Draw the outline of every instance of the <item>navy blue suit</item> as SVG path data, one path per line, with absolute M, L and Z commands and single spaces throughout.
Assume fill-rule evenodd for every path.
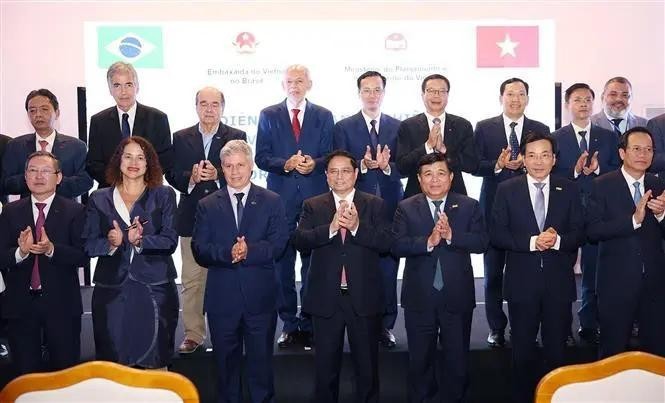
M 655 152 L 653 160 L 649 170 L 662 178 L 665 173 L 665 113 L 664 113 L 649 120 L 647 126 L 652 134 Z
M 523 168 L 516 171 L 505 168 L 495 175 L 495 165 L 502 150 L 508 147 L 503 115 L 479 121 L 476 125 L 474 136 L 475 147 L 478 157 L 478 170 L 473 174 L 483 178 L 479 200 L 481 207 L 488 222 L 491 216 L 492 207 L 498 184 L 506 180 L 523 174 Z M 485 308 L 487 320 L 491 330 L 503 333 L 507 325 L 507 318 L 503 310 L 502 288 L 506 251 L 498 249 L 491 245 L 483 257 L 484 265 Z M 550 133 L 549 127 L 541 122 L 529 119 L 525 115 L 521 134 L 520 145 L 529 132 L 536 132 L 546 134 Z
M 121 129 L 117 106 L 114 105 L 97 113 L 91 117 L 88 141 L 88 152 L 86 164 L 86 168 L 91 177 L 99 183 L 99 188 L 108 187 L 105 177 L 105 170 L 122 137 Z M 169 172 L 173 160 L 171 142 L 171 133 L 167 115 L 158 109 L 136 102 L 136 113 L 131 132 L 132 136 L 139 136 L 148 140 L 155 149 L 159 157 L 160 164 L 164 172 Z
M 56 136 L 53 145 L 52 152 L 58 159 L 63 176 L 61 183 L 57 187 L 56 193 L 68 198 L 74 198 L 87 192 L 93 185 L 92 179 L 85 170 L 86 148 L 85 144 L 79 139 L 56 132 Z M 36 143 L 36 134 L 32 133 L 17 137 L 7 144 L 6 153 L 2 161 L 3 171 L 4 193 L 9 194 L 21 195 L 21 197 L 27 197 L 30 193 L 24 177 L 25 165 L 28 156 L 38 150 Z
M 598 271 L 596 289 L 598 297 L 599 320 L 601 329 L 600 348 L 600 357 L 606 357 L 626 351 L 634 320 L 639 320 L 640 347 L 650 353 L 665 356 L 665 328 L 663 317 L 665 310 L 665 253 L 662 248 L 665 231 L 665 220 L 659 223 L 648 207 L 641 228 L 634 229 L 632 219 L 635 209 L 632 192 L 620 169 L 594 179 L 593 187 L 587 211 L 587 234 L 590 240 L 598 243 L 598 264 L 603 269 Z M 663 181 L 651 174 L 644 176 L 644 192 L 651 189 L 654 196 L 660 195 L 665 187 Z
M 46 336 L 46 342 L 49 352 L 49 370 L 57 370 L 76 365 L 79 360 L 82 305 L 79 286 L 78 269 L 86 262 L 81 235 L 84 219 L 84 206 L 61 196 L 56 195 L 49 209 L 44 226 L 47 236 L 54 245 L 53 257 L 31 255 L 17 265 L 15 257 L 19 233 L 29 226 L 35 234 L 35 223 L 31 198 L 25 198 L 5 205 L 0 216 L 0 265 L 7 289 L 2 294 L 2 316 L 8 319 L 8 332 L 12 358 L 20 374 L 42 371 L 41 361 L 42 331 Z M 42 291 L 42 296 L 30 295 L 31 274 L 35 257 L 39 260 L 39 269 Z
M 489 238 L 478 202 L 468 197 L 454 193 L 448 193 L 442 210 L 447 215 L 452 231 L 451 244 L 444 240 L 430 252 L 427 251 L 427 240 L 435 224 L 426 196 L 422 193 L 401 201 L 395 214 L 393 229 L 395 240 L 393 251 L 398 257 L 407 257 L 402 288 L 401 303 L 404 309 L 409 349 L 409 402 L 455 402 L 464 401 L 467 386 L 468 358 L 472 313 L 475 306 L 474 281 L 470 253 L 483 253 L 488 246 Z M 437 335 L 440 339 L 444 353 L 444 385 L 437 385 L 436 379 Z M 437 257 L 440 261 L 443 277 L 443 288 L 438 292 L 433 286 Z
M 391 171 L 390 175 L 386 175 L 379 169 L 368 170 L 363 174 L 360 169 L 355 188 L 364 192 L 376 195 L 385 201 L 387 220 L 392 221 L 397 205 L 403 198 L 403 187 L 401 181 L 401 176 L 395 162 L 396 157 L 397 133 L 400 121 L 385 114 L 381 114 L 378 127 L 378 143 L 382 146 L 388 146 L 391 151 L 390 166 Z M 333 130 L 333 149 L 343 149 L 351 153 L 358 161 L 359 165 L 365 154 L 367 145 L 372 147 L 369 130 L 361 111 L 354 115 L 336 123 Z M 380 261 L 383 278 L 385 300 L 386 304 L 383 316 L 383 328 L 392 329 L 395 323 L 397 315 L 397 299 L 396 290 L 398 265 L 399 261 L 389 254 L 384 254 Z M 376 150 L 372 149 L 372 156 L 376 159 Z
M 246 201 L 242 220 L 238 230 L 227 186 L 204 198 L 198 204 L 192 241 L 192 248 L 198 264 L 208 268 L 205 301 L 214 353 L 217 358 L 219 402 L 243 402 L 240 377 L 244 344 L 247 361 L 247 382 L 252 402 L 274 402 L 274 391 L 272 365 L 273 342 L 276 323 L 277 284 L 275 275 L 276 259 L 280 256 L 288 241 L 288 235 L 284 207 L 278 194 L 251 184 Z M 231 249 L 239 236 L 244 236 L 247 244 L 247 259 L 232 264 Z
M 462 194 L 467 194 L 463 179 L 462 171 L 469 173 L 475 172 L 477 168 L 477 157 L 473 147 L 473 129 L 469 121 L 461 117 L 446 113 L 444 126 L 441 131 L 446 149 L 446 156 L 450 162 L 450 168 L 454 174 L 450 191 Z M 421 192 L 420 186 L 417 178 L 418 168 L 418 163 L 421 157 L 426 154 L 425 144 L 428 138 L 430 130 L 426 115 L 422 113 L 402 121 L 398 130 L 398 141 L 396 153 L 396 162 L 401 174 L 409 177 L 404 196 L 406 198 Z
M 324 157 L 331 151 L 332 143 L 333 116 L 329 110 L 307 101 L 300 133 L 299 142 L 296 142 L 291 123 L 292 114 L 288 109 L 286 101 L 263 109 L 260 114 L 257 132 L 255 161 L 258 167 L 268 173 L 267 188 L 280 195 L 285 205 L 289 233 L 293 233 L 299 220 L 302 204 L 305 199 L 327 192 L 328 188 L 325 172 Z M 295 247 L 290 243 L 278 263 L 278 276 L 280 284 L 279 303 L 279 314 L 284 324 L 284 331 L 289 333 L 299 330 L 311 332 L 311 321 L 297 317 L 297 296 L 295 282 Z M 314 170 L 307 175 L 303 175 L 294 170 L 290 172 L 284 172 L 284 166 L 287 160 L 300 150 L 305 155 L 310 155 L 316 162 Z M 309 266 L 309 255 L 301 253 L 301 274 L 302 284 L 300 294 L 302 302 Z
M 503 182 L 499 185 L 494 202 L 492 220 L 490 227 L 491 241 L 496 247 L 507 251 L 503 296 L 507 300 L 512 331 L 513 359 L 513 395 L 515 403 L 532 402 L 537 381 L 542 374 L 534 341 L 540 326 L 544 353 L 546 372 L 564 364 L 565 341 L 570 328 L 571 306 L 576 297 L 574 270 L 578 249 L 584 240 L 584 223 L 579 191 L 574 183 L 550 174 L 549 193 L 544 229 L 552 227 L 561 238 L 559 249 L 549 249 L 545 251 L 530 251 L 530 238 L 540 233 L 532 205 L 526 174 Z
M 556 131 L 552 134 L 557 142 L 557 158 L 554 172 L 577 183 L 581 196 L 582 207 L 586 208 L 591 191 L 593 179 L 598 176 L 594 173 L 587 175 L 581 174 L 576 177 L 574 172 L 577 161 L 582 152 L 579 147 L 578 138 L 571 123 Z M 598 328 L 597 309 L 597 298 L 595 289 L 597 266 L 597 256 L 598 250 L 596 244 L 585 243 L 582 248 L 581 264 L 583 274 L 582 278 L 581 293 L 582 302 L 578 312 L 581 327 L 585 329 L 594 329 Z M 614 133 L 601 127 L 591 124 L 590 132 L 586 136 L 588 147 L 589 158 L 598 151 L 599 175 L 615 170 L 619 167 L 620 161 L 618 154 L 618 146 L 616 137 Z
M 4 154 L 6 150 L 7 145 L 12 138 L 6 135 L 0 134 L 0 203 L 5 204 L 7 199 L 7 195 L 4 190 L 3 177 L 1 170 L 2 162 Z

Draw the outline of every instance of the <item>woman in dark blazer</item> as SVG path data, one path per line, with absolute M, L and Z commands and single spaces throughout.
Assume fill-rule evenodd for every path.
M 93 192 L 88 202 L 85 228 L 83 234 L 87 255 L 98 258 L 93 281 L 95 285 L 92 300 L 93 325 L 97 359 L 112 361 L 141 368 L 163 368 L 170 363 L 174 347 L 174 336 L 178 318 L 179 303 L 175 284 L 176 270 L 171 256 L 176 249 L 178 238 L 173 223 L 176 208 L 175 193 L 171 188 L 162 185 L 162 172 L 156 152 L 149 142 L 140 137 L 130 137 L 120 142 L 106 170 L 106 180 L 113 186 Z

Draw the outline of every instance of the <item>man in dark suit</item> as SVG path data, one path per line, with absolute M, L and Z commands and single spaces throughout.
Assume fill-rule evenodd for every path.
M 652 161 L 654 151 L 651 133 L 645 127 L 634 127 L 623 134 L 619 146 L 619 154 L 623 162 L 621 169 L 606 174 L 594 180 L 587 213 L 587 234 L 590 240 L 598 243 L 598 265 L 603 268 L 597 272 L 597 287 L 600 334 L 600 354 L 602 358 L 626 351 L 634 320 L 639 323 L 639 339 L 642 350 L 665 357 L 665 323 L 662 316 L 665 311 L 665 253 L 663 249 L 663 241 L 665 229 L 665 185 L 662 180 L 646 172 Z
M 578 249 L 584 240 L 584 224 L 579 192 L 575 184 L 565 179 L 550 174 L 556 160 L 555 141 L 546 133 L 530 133 L 524 140 L 521 149 L 527 174 L 500 183 L 494 201 L 490 228 L 491 242 L 499 248 L 507 251 L 504 287 L 504 297 L 508 302 L 509 319 L 512 331 L 513 403 L 532 402 L 537 381 L 543 373 L 535 341 L 540 327 L 545 361 L 545 373 L 563 364 L 566 340 L 570 327 L 572 303 L 576 297 L 574 270 Z
M 221 91 L 212 87 L 205 87 L 198 91 L 195 98 L 196 109 L 200 123 L 174 133 L 173 144 L 174 163 L 172 170 L 166 174 L 169 183 L 181 192 L 176 217 L 176 229 L 180 238 L 182 261 L 182 289 L 184 338 L 179 348 L 180 353 L 190 353 L 196 351 L 206 338 L 206 326 L 203 311 L 203 302 L 207 269 L 198 265 L 192 256 L 191 243 L 196 207 L 199 200 L 215 191 L 224 184 L 219 156 L 219 152 L 226 143 L 233 139 L 247 140 L 245 132 L 229 127 L 220 121 L 225 105 L 225 98 Z
M 630 110 L 632 99 L 632 85 L 627 78 L 618 76 L 609 79 L 605 84 L 601 97 L 603 105 L 603 110 L 591 116 L 591 122 L 603 128 L 614 132 L 618 143 L 620 135 L 629 129 L 638 126 L 642 127 L 647 125 L 647 120 L 643 117 L 633 114 Z
M 255 161 L 258 167 L 268 173 L 267 188 L 279 194 L 285 205 L 290 235 L 294 231 L 299 220 L 303 201 L 308 198 L 327 192 L 328 188 L 326 183 L 323 159 L 331 151 L 332 141 L 333 116 L 330 111 L 314 104 L 305 97 L 312 85 L 308 69 L 301 65 L 291 65 L 286 70 L 281 84 L 288 97 L 283 102 L 266 108 L 261 111 L 257 130 L 256 151 Z M 278 296 L 278 309 L 280 318 L 284 323 L 283 330 L 278 339 L 278 347 L 286 347 L 294 342 L 299 331 L 305 349 L 311 349 L 312 333 L 311 320 L 305 315 L 297 316 L 297 296 L 295 280 L 295 266 L 296 252 L 293 245 L 289 244 L 284 254 L 278 261 L 278 273 L 280 288 Z M 309 267 L 309 252 L 301 253 L 301 282 L 300 299 L 303 300 L 303 293 L 306 288 L 307 274 Z
M 396 150 L 397 132 L 400 121 L 380 112 L 384 95 L 386 78 L 376 71 L 366 71 L 357 80 L 358 92 L 362 105 L 361 111 L 354 115 L 336 123 L 333 130 L 333 149 L 345 149 L 356 158 L 360 167 L 356 188 L 364 192 L 376 195 L 386 202 L 386 220 L 392 221 L 397 204 L 403 198 L 403 188 L 392 150 Z M 396 290 L 397 282 L 398 260 L 387 252 L 380 260 L 386 304 L 382 321 L 383 327 L 380 337 L 381 344 L 387 348 L 393 348 L 396 344 L 396 339 L 391 330 L 395 323 L 397 315 L 397 297 Z
M 587 207 L 593 179 L 598 176 L 617 169 L 619 165 L 616 136 L 610 131 L 591 123 L 590 118 L 593 108 L 594 92 L 586 83 L 576 83 L 566 89 L 564 97 L 566 109 L 570 112 L 571 123 L 552 133 L 558 147 L 554 172 L 559 175 L 577 183 L 583 208 Z M 598 342 L 597 298 L 595 293 L 598 248 L 596 244 L 585 243 L 582 248 L 581 264 L 582 272 L 581 296 L 582 302 L 578 312 L 580 323 L 578 333 L 581 338 L 592 344 Z
M 68 198 L 75 198 L 87 192 L 93 185 L 92 179 L 85 170 L 86 150 L 85 143 L 76 138 L 59 133 L 55 129 L 55 123 L 59 116 L 59 104 L 55 95 L 47 89 L 32 90 L 26 97 L 25 108 L 35 133 L 25 134 L 14 139 L 7 144 L 6 153 L 2 161 L 4 192 L 8 194 L 20 195 L 22 198 L 30 195 L 24 174 L 26 161 L 29 155 L 37 151 L 45 151 L 53 153 L 58 160 L 63 178 L 56 190 L 58 194 Z
M 2 161 L 6 148 L 7 143 L 11 140 L 11 137 L 1 134 L 0 135 L 0 167 L 2 166 Z M 2 178 L 1 169 L 0 170 L 0 204 L 4 205 L 7 201 L 7 196 L 4 191 Z M 6 321 L 0 318 L 0 337 L 5 338 L 6 334 L 5 327 L 6 329 Z M 0 343 L 0 358 L 7 357 L 9 353 L 7 348 L 5 344 Z M 1 307 L 2 300 L 0 297 L 0 313 L 2 308 Z
M 422 97 L 426 111 L 401 122 L 398 132 L 397 155 L 397 166 L 401 174 L 409 176 L 404 196 L 406 198 L 421 192 L 417 178 L 419 160 L 425 154 L 436 152 L 444 153 L 451 164 L 450 168 L 454 174 L 451 191 L 461 194 L 466 195 L 466 190 L 461 172 L 475 173 L 477 166 L 477 158 L 473 144 L 473 128 L 468 120 L 445 112 L 448 101 L 450 82 L 445 76 L 438 74 L 433 74 L 424 78 L 421 85 Z
M 393 231 L 395 239 L 393 250 L 398 257 L 406 257 L 401 303 L 404 309 L 409 351 L 409 402 L 465 402 L 467 383 L 469 343 L 473 310 L 475 306 L 475 296 L 470 253 L 483 253 L 490 241 L 484 223 L 483 214 L 478 202 L 466 196 L 450 192 L 453 175 L 443 154 L 433 153 L 421 157 L 418 177 L 423 194 L 416 195 L 401 202 L 396 212 L 393 224 Z M 441 343 L 441 347 L 444 352 L 443 375 L 444 385 L 437 385 L 437 338 Z
M 385 217 L 383 200 L 354 188 L 358 174 L 358 166 L 354 156 L 343 150 L 335 150 L 327 156 L 324 165 L 330 192 L 308 199 L 304 203 L 300 222 L 294 236 L 294 242 L 299 251 L 311 250 L 311 263 L 302 309 L 312 315 L 316 345 L 315 358 L 315 402 L 320 403 L 337 403 L 339 394 L 339 382 L 345 330 L 348 336 L 355 373 L 355 402 L 379 402 L 378 361 L 378 341 L 384 307 L 382 282 L 379 262 L 380 254 L 389 251 L 391 240 L 389 224 Z
M 527 118 L 524 113 L 529 100 L 529 84 L 520 78 L 509 78 L 500 85 L 500 100 L 503 110 L 502 115 L 477 122 L 474 134 L 475 149 L 478 155 L 479 165 L 475 175 L 483 178 L 479 202 L 488 221 L 491 216 L 492 206 L 498 184 L 513 177 L 524 174 L 523 160 L 518 148 L 529 132 L 549 133 L 549 127 L 540 122 Z M 502 286 L 506 252 L 490 245 L 484 256 L 485 309 L 490 332 L 487 338 L 488 345 L 492 347 L 502 347 L 505 343 L 505 330 L 508 321 L 503 309 Z
M 88 172 L 98 183 L 100 188 L 109 186 L 105 179 L 105 170 L 117 146 L 124 137 L 139 136 L 146 138 L 153 146 L 158 154 L 160 163 L 164 172 L 169 172 L 173 160 L 171 144 L 171 134 L 167 115 L 158 109 L 141 104 L 136 101 L 136 96 L 139 90 L 139 83 L 137 73 L 131 64 L 123 62 L 117 62 L 110 66 L 107 72 L 107 81 L 110 93 L 116 101 L 116 105 L 99 112 L 91 117 L 88 141 L 88 152 L 86 168 Z
M 654 146 L 655 152 L 652 164 L 649 171 L 657 174 L 660 178 L 665 178 L 665 113 L 664 113 L 649 120 L 647 126 L 651 133 L 654 141 Z
M 59 370 L 76 364 L 79 360 L 82 305 L 78 277 L 78 269 L 87 260 L 83 251 L 81 234 L 83 229 L 84 209 L 82 205 L 56 194 L 56 186 L 63 179 L 56 156 L 46 151 L 39 151 L 30 155 L 26 162 L 25 179 L 32 196 L 5 205 L 0 217 L 0 266 L 7 288 L 3 294 L 2 316 L 8 320 L 9 343 L 14 361 L 20 374 L 48 370 Z M 49 362 L 45 369 L 42 365 L 42 333 L 49 352 Z
M 241 368 L 243 364 L 243 350 L 246 356 L 246 382 L 249 388 L 251 403 L 274 402 L 273 369 L 272 365 L 273 345 L 277 317 L 276 310 L 277 284 L 275 260 L 283 251 L 288 239 L 285 211 L 279 195 L 250 183 L 253 165 L 250 145 L 242 140 L 230 140 L 222 149 L 220 157 L 226 185 L 200 201 L 197 207 L 192 240 L 192 249 L 197 262 L 208 269 L 205 296 L 205 309 L 207 313 L 214 353 L 217 361 L 219 402 L 243 403 L 241 380 Z

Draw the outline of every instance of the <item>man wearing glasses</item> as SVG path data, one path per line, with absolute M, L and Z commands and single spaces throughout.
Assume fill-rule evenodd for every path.
M 60 115 L 59 103 L 55 95 L 47 89 L 38 89 L 30 92 L 26 97 L 25 108 L 35 132 L 17 137 L 8 143 L 2 163 L 3 169 L 2 179 L 5 194 L 19 195 L 23 198 L 29 196 L 30 192 L 24 174 L 27 157 L 36 151 L 44 151 L 53 153 L 60 163 L 63 178 L 56 190 L 58 194 L 68 198 L 75 198 L 88 191 L 93 186 L 93 181 L 85 170 L 86 152 L 86 144 L 76 138 L 59 133 L 55 129 L 55 124 Z
M 396 149 L 397 133 L 400 121 L 380 111 L 385 92 L 386 77 L 375 71 L 367 71 L 357 78 L 358 93 L 363 108 L 356 114 L 336 123 L 333 130 L 333 148 L 347 150 L 359 161 L 360 171 L 356 185 L 358 190 L 378 196 L 386 202 L 386 219 L 391 222 L 398 203 L 403 197 L 403 189 L 400 173 L 396 167 L 394 150 Z M 379 342 L 386 348 L 393 348 L 396 344 L 396 339 L 392 332 L 397 316 L 397 298 L 396 291 L 398 260 L 386 252 L 380 260 L 386 304 L 382 320 L 382 329 Z
M 421 84 L 422 98 L 425 108 L 425 112 L 404 120 L 401 124 L 398 131 L 397 154 L 397 167 L 402 175 L 408 175 L 408 181 L 404 196 L 406 198 L 421 192 L 420 186 L 417 178 L 419 160 L 423 155 L 435 152 L 443 153 L 451 163 L 450 168 L 454 175 L 450 191 L 465 195 L 467 194 L 461 171 L 472 173 L 476 171 L 477 165 L 477 158 L 473 144 L 473 131 L 470 122 L 463 118 L 445 112 L 450 88 L 450 82 L 445 76 L 438 74 L 433 74 L 426 77 Z
M 623 134 L 619 146 L 619 155 L 623 162 L 621 169 L 606 174 L 594 180 L 594 184 L 587 211 L 587 235 L 590 241 L 598 243 L 598 266 L 602 268 L 597 274 L 597 287 L 600 334 L 600 354 L 602 358 L 626 351 L 634 321 L 640 323 L 639 338 L 641 350 L 665 357 L 665 322 L 662 317 L 665 310 L 665 254 L 663 247 L 665 224 L 665 185 L 661 179 L 646 172 L 652 162 L 654 150 L 652 136 L 648 129 L 636 126 Z

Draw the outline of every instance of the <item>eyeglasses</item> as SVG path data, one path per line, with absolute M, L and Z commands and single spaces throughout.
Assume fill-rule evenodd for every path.
M 549 160 L 553 158 L 553 154 L 548 152 L 546 152 L 541 154 L 529 153 L 525 155 L 526 158 L 532 160 Z
M 627 150 L 635 154 L 639 154 L 643 153 L 648 154 L 652 154 L 654 151 L 653 147 L 631 146 L 626 148 L 628 149 Z
M 331 169 L 327 171 L 327 174 L 334 177 L 339 175 L 346 176 L 352 175 L 354 173 L 354 169 L 350 168 L 345 168 L 343 169 Z
M 433 96 L 439 96 L 439 95 L 443 96 L 448 94 L 449 90 L 445 89 L 437 89 L 427 88 L 425 91 L 428 95 Z
M 373 88 L 375 89 L 367 88 L 362 88 L 360 92 L 364 95 L 368 96 L 369 95 L 379 95 L 383 93 L 384 91 L 384 89 L 380 88 Z
M 28 176 L 36 176 L 39 174 L 43 175 L 41 176 L 46 176 L 52 174 L 56 174 L 60 173 L 60 171 L 46 168 L 40 169 L 32 167 L 29 167 L 26 172 Z

